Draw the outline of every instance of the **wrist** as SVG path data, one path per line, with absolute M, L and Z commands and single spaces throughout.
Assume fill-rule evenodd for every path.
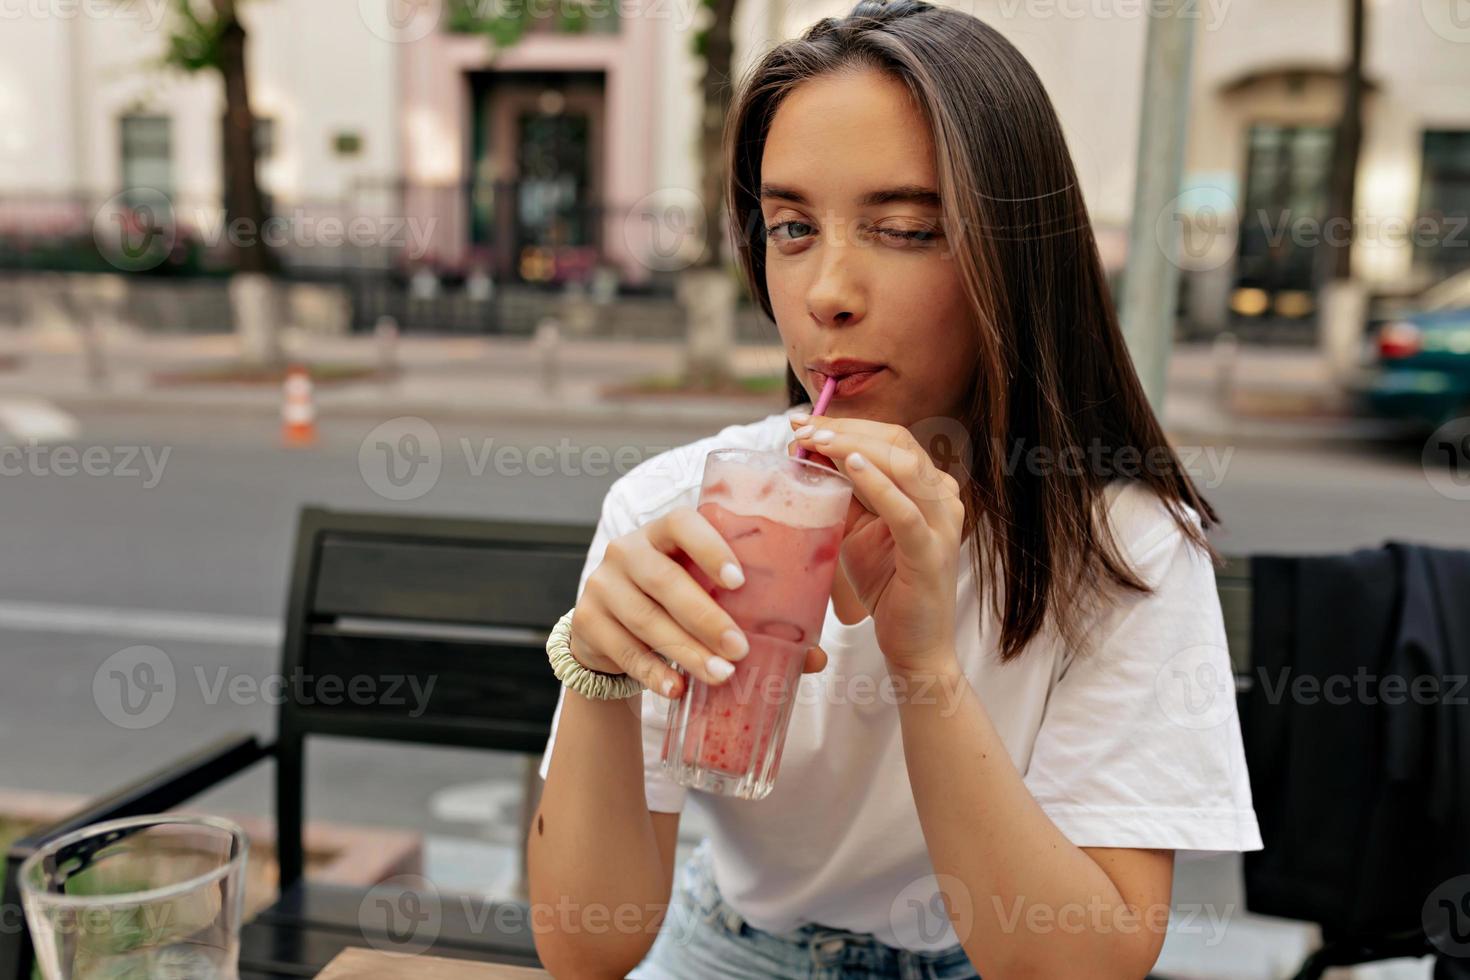
M 642 684 L 624 672 L 615 674 L 590 668 L 572 654 L 572 620 L 574 611 L 569 611 L 556 623 L 547 639 L 546 649 L 553 674 L 568 690 L 587 698 L 598 700 L 625 699 L 642 693 Z
M 960 667 L 957 653 L 952 645 L 935 650 L 928 654 L 906 658 L 902 661 L 888 660 L 887 666 L 890 676 L 894 681 L 908 685 L 910 689 L 918 685 L 938 686 L 948 690 L 968 681 Z

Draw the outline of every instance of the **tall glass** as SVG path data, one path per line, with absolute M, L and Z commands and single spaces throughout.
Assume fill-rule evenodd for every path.
M 137 817 L 97 824 L 57 838 L 27 859 L 19 869 L 22 898 L 40 969 L 46 980 L 157 980 L 164 977 L 197 980 L 235 980 L 238 975 L 239 936 L 248 841 L 240 827 L 221 818 L 165 816 Z
M 725 683 L 711 686 L 696 678 L 687 678 L 685 693 L 671 704 L 662 757 L 662 768 L 682 785 L 751 800 L 763 799 L 773 790 L 795 693 L 808 647 L 817 643 L 828 603 L 852 488 L 847 478 L 828 466 L 776 453 L 723 448 L 707 454 L 698 509 L 730 544 L 744 573 L 745 583 L 736 590 L 725 590 L 685 558 L 682 563 L 746 634 L 751 648 Z

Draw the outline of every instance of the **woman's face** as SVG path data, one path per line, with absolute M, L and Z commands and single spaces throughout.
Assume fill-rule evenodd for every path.
M 829 373 L 840 378 L 829 414 L 909 425 L 934 417 L 957 418 L 972 380 L 977 344 L 970 311 L 942 224 L 932 140 L 924 116 L 901 83 L 875 70 L 819 77 L 802 83 L 783 100 L 772 121 L 761 163 L 761 208 L 767 230 L 766 277 L 773 309 L 789 362 L 814 403 Z

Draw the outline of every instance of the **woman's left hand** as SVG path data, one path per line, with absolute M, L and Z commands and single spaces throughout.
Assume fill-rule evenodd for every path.
M 958 562 L 965 510 L 956 479 L 934 465 L 928 454 L 904 426 L 861 419 L 793 415 L 791 421 L 796 439 L 789 452 L 800 447 L 829 458 L 854 484 L 855 503 L 849 513 L 841 554 L 841 569 L 874 622 L 876 638 L 892 672 L 909 675 L 943 671 L 953 665 Z

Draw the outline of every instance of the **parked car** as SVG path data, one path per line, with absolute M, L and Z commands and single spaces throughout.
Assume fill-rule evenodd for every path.
M 1368 365 L 1357 393 L 1364 410 L 1370 414 L 1409 422 L 1432 429 L 1453 418 L 1470 414 L 1470 269 L 1435 284 L 1386 319 L 1369 327 Z

